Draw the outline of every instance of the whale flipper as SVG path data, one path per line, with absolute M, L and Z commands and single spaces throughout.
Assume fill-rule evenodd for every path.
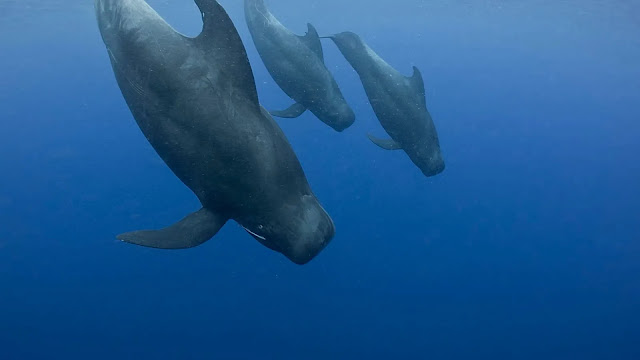
M 298 117 L 307 110 L 302 104 L 298 103 L 295 103 L 288 108 L 284 110 L 274 110 L 270 111 L 270 115 L 278 117 L 283 118 L 294 118 Z
M 228 80 L 237 85 L 236 87 L 245 91 L 254 104 L 258 104 L 258 97 L 253 74 L 245 48 L 235 26 L 222 6 L 216 0 L 194 0 L 202 14 L 203 27 L 201 32 L 194 40 L 199 47 L 221 68 L 233 70 L 228 72 Z
M 318 56 L 320 60 L 324 63 L 323 49 L 321 43 L 320 38 L 316 29 L 312 24 L 308 23 L 307 25 L 308 29 L 306 34 L 303 36 L 297 36 Z
M 201 208 L 200 210 L 190 214 L 178 222 L 168 227 L 158 230 L 143 230 L 124 233 L 117 236 L 118 240 L 142 246 L 163 249 L 183 249 L 195 247 L 204 243 L 214 236 L 222 227 L 228 219 L 220 216 L 214 212 L 205 208 Z
M 383 139 L 377 138 L 370 134 L 367 134 L 368 138 L 375 144 L 383 149 L 388 150 L 397 150 L 402 149 L 401 145 L 392 139 Z

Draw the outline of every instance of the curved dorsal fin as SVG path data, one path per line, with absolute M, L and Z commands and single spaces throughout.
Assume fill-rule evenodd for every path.
M 194 39 L 198 47 L 202 49 L 217 65 L 222 67 L 224 72 L 232 74 L 229 77 L 233 82 L 235 86 L 244 91 L 249 98 L 258 104 L 258 99 L 254 76 L 244 47 L 241 39 L 233 23 L 224 9 L 216 0 L 194 0 L 202 14 L 203 26 L 202 32 Z
M 424 82 L 421 73 L 417 67 L 413 66 L 413 72 L 412 76 L 407 78 L 408 82 L 415 92 L 418 97 L 426 109 L 425 89 Z
M 307 25 L 308 29 L 306 35 L 297 37 L 306 45 L 318 56 L 320 60 L 324 63 L 323 48 L 317 31 L 312 24 L 308 23 Z

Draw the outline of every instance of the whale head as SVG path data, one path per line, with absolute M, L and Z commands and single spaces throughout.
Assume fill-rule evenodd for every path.
M 340 132 L 351 126 L 355 121 L 355 114 L 342 95 L 339 91 L 333 91 L 329 98 L 332 100 L 327 103 L 319 103 L 312 111 L 317 117 L 336 131 Z
M 418 141 L 413 142 L 412 144 L 405 147 L 405 151 L 412 161 L 421 171 L 426 177 L 436 176 L 445 170 L 445 162 L 440 147 L 435 127 L 432 125 L 428 134 Z M 431 121 L 430 124 L 434 124 Z
M 443 172 L 445 168 L 445 163 L 442 155 L 439 149 L 432 149 L 430 152 L 425 154 L 418 159 L 415 163 L 426 177 L 429 177 L 437 175 Z
M 357 50 L 363 47 L 364 43 L 359 36 L 355 33 L 348 31 L 339 33 L 326 37 L 334 41 L 338 47 L 342 50 L 342 49 L 349 50 Z
M 343 32 L 322 38 L 328 38 L 332 40 L 347 59 L 350 62 L 352 62 L 358 54 L 361 54 L 367 50 L 367 46 L 360 37 L 356 34 L 352 32 L 346 31 L 348 32 Z
M 254 216 L 237 220 L 242 227 L 253 237 L 264 246 L 281 253 L 294 263 L 301 265 L 308 263 L 328 245 L 335 233 L 335 227 L 331 218 L 313 195 L 303 195 L 295 201 L 289 201 L 279 208 L 266 212 L 259 216 Z

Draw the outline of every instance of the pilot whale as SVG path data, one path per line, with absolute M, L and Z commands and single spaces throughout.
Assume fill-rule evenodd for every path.
M 259 54 L 268 71 L 278 86 L 297 103 L 287 109 L 279 111 L 271 111 L 272 115 L 279 117 L 292 118 L 298 117 L 308 109 L 319 119 L 337 131 L 342 131 L 352 125 L 355 120 L 355 114 L 344 98 L 334 78 L 324 64 L 323 49 L 317 32 L 311 24 L 307 24 L 308 30 L 305 36 L 298 36 L 283 26 L 269 11 L 266 7 L 263 0 L 244 0 L 245 17 L 251 36 Z
M 436 175 L 444 171 L 445 165 L 441 152 L 437 131 L 426 105 L 425 90 L 422 75 L 415 66 L 411 77 L 406 77 L 393 68 L 372 50 L 357 34 L 350 32 L 344 32 L 328 37 L 334 42 L 345 57 L 358 74 L 364 87 L 366 94 L 379 121 L 391 139 L 380 139 L 368 134 L 369 139 L 381 148 L 388 150 L 404 150 L 411 160 L 422 172 L 427 177 Z
M 165 229 L 135 231 L 117 235 L 119 240 L 143 246 L 166 249 L 180 249 L 198 246 L 213 237 L 229 219 L 234 220 L 263 245 L 284 255 L 296 264 L 304 264 L 316 256 L 331 240 L 335 231 L 334 224 L 311 190 L 299 161 L 279 126 L 259 103 L 253 74 L 243 45 L 234 25 L 221 5 L 216 0 L 195 0 L 204 21 L 201 33 L 196 38 L 189 38 L 175 31 L 143 0 L 95 0 L 95 9 L 100 32 L 106 48 L 118 86 L 137 124 L 153 148 L 172 171 L 198 198 L 203 207 Z

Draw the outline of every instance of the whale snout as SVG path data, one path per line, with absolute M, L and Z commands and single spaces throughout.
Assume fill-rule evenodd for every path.
M 310 239 L 306 239 L 288 250 L 283 252 L 286 257 L 294 263 L 299 265 L 303 265 L 309 262 L 319 254 L 328 244 L 333 236 L 333 233 L 329 234 L 324 234 L 310 241 Z
M 348 128 L 353 124 L 355 120 L 355 116 L 351 117 L 347 116 L 349 117 L 343 117 L 338 120 L 331 123 L 328 125 L 333 129 L 338 132 L 342 132 Z
M 277 210 L 269 212 L 268 218 L 254 219 L 240 219 L 239 223 L 252 237 L 265 246 L 282 254 L 295 264 L 304 265 L 315 257 L 329 244 L 335 233 L 335 227 L 331 218 L 313 195 L 303 195 L 300 199 Z
M 443 172 L 445 168 L 445 163 L 443 158 L 441 154 L 437 152 L 424 161 L 419 167 L 423 174 L 427 177 L 435 176 Z
M 319 254 L 329 243 L 334 236 L 335 232 L 335 227 L 332 219 L 313 196 L 305 196 L 303 203 L 304 206 L 294 225 L 294 230 L 291 234 L 287 246 L 281 247 L 281 252 L 289 259 L 293 262 L 300 265 L 306 264 Z
M 336 131 L 341 132 L 351 126 L 355 121 L 355 114 L 351 108 L 345 103 L 341 106 L 336 106 L 337 109 L 333 109 L 322 111 L 326 114 L 317 114 L 318 118 L 322 120 L 326 124 Z

